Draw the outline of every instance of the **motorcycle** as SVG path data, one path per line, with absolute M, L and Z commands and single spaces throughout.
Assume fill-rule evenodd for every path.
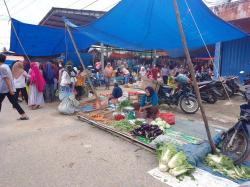
M 240 164 L 248 157 L 250 149 L 249 148 L 250 135 L 249 137 L 250 129 L 250 104 L 248 103 L 249 104 L 244 104 L 240 106 L 241 114 L 240 112 L 240 117 L 237 123 L 230 129 L 225 133 L 222 136 L 222 146 L 221 150 L 222 154 L 223 154 L 229 157 L 233 160 L 235 164 Z
M 232 89 L 228 87 L 225 81 L 226 80 L 218 80 L 216 81 L 212 81 L 211 83 L 211 87 L 213 87 L 213 91 L 218 99 L 223 100 L 227 99 L 229 95 L 230 98 L 233 94 L 233 93 Z
M 192 114 L 196 113 L 199 109 L 199 107 L 198 102 L 196 97 L 192 92 L 188 85 L 184 85 L 175 90 L 172 90 L 174 89 L 170 87 L 162 84 L 158 84 L 159 88 L 158 92 L 159 102 L 162 104 L 174 105 L 179 106 L 183 112 L 188 114 Z
M 198 85 L 201 97 L 202 100 L 207 102 L 208 103 L 213 104 L 217 102 L 217 97 L 214 91 L 212 81 L 207 81 L 203 82 L 199 82 Z

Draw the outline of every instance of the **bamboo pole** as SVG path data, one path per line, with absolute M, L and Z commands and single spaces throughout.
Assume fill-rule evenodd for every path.
M 209 127 L 208 122 L 206 115 L 205 110 L 202 104 L 201 98 L 197 82 L 195 76 L 194 68 L 191 59 L 190 54 L 188 48 L 186 38 L 183 29 L 180 17 L 180 14 L 177 2 L 176 0 L 173 0 L 173 2 L 176 18 L 178 25 L 179 32 L 181 36 L 181 38 L 183 45 L 185 53 L 187 60 L 188 66 L 193 80 L 193 84 L 197 98 L 198 98 L 198 102 L 201 112 L 204 123 L 205 126 L 208 139 L 213 153 L 216 153 L 216 148 L 214 143 L 212 139 Z
M 74 48 L 78 57 L 79 60 L 84 70 L 86 70 L 86 68 L 81 57 L 76 44 L 71 31 L 68 25 L 66 23 L 65 26 L 68 32 Z M 97 100 L 98 98 L 98 96 L 96 90 L 95 90 L 91 81 L 89 77 L 89 75 L 87 75 L 87 79 L 90 85 L 91 89 L 96 97 Z

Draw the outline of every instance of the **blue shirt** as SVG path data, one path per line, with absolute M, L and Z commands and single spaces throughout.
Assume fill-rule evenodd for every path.
M 113 92 L 112 90 L 112 95 L 114 98 L 118 98 L 122 96 L 123 94 L 123 92 L 121 88 L 119 87 L 114 87 Z
M 156 106 L 158 105 L 158 97 L 156 93 L 155 93 L 150 97 L 148 97 L 145 95 L 142 97 L 140 105 L 142 107 L 149 105 Z

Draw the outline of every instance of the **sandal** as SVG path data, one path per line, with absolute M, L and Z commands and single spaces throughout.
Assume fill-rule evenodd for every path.
M 27 117 L 21 117 L 17 120 L 29 120 L 29 117 L 25 116 Z

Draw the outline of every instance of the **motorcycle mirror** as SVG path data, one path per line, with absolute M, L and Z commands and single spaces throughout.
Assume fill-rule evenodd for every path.
M 244 71 L 240 71 L 240 74 L 244 74 L 245 72 Z

